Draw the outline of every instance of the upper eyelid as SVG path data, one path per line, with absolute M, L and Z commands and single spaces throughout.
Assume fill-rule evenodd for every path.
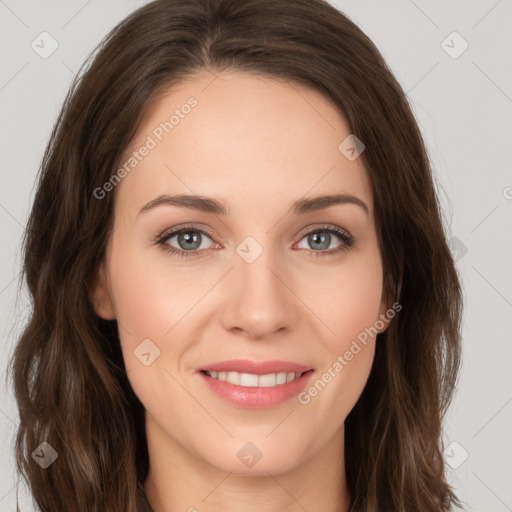
M 307 227 L 300 231 L 299 236 L 303 237 L 311 232 L 325 230 L 329 230 L 331 229 L 335 231 L 339 231 L 344 234 L 348 237 L 352 237 L 351 233 L 346 229 L 339 226 L 334 225 L 330 224 L 323 225 L 311 225 Z
M 213 239 L 215 238 L 213 234 L 203 227 L 201 227 L 190 225 L 191 226 L 185 225 L 186 226 L 179 227 L 175 229 L 173 228 L 157 236 L 156 240 L 165 240 L 173 237 L 179 234 L 180 232 L 188 230 L 201 232 L 205 234 L 210 238 Z

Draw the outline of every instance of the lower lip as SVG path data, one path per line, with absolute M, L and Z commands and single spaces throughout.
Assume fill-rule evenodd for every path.
M 198 373 L 207 386 L 220 397 L 230 404 L 244 408 L 259 409 L 271 408 L 282 404 L 289 400 L 298 394 L 303 390 L 315 371 L 308 371 L 299 378 L 287 383 L 269 387 L 245 387 L 214 379 L 201 372 Z

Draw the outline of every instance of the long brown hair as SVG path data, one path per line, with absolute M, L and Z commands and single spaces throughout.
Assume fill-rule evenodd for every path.
M 139 511 L 137 497 L 149 469 L 143 409 L 126 376 L 116 322 L 98 318 L 89 300 L 90 282 L 103 257 L 113 223 L 113 193 L 99 200 L 93 192 L 112 177 L 150 105 L 171 85 L 204 69 L 215 74 L 224 69 L 243 70 L 313 88 L 332 100 L 366 150 L 361 155 L 372 184 L 377 231 L 386 279 L 386 288 L 403 307 L 386 331 L 378 336 L 373 367 L 364 391 L 345 421 L 345 460 L 351 512 L 443 512 L 460 503 L 446 480 L 443 456 L 442 421 L 455 387 L 461 358 L 460 339 L 462 296 L 458 275 L 445 237 L 444 224 L 424 142 L 406 97 L 375 45 L 351 20 L 324 0 L 155 0 L 133 12 L 104 38 L 95 55 L 90 55 L 71 86 L 55 125 L 41 164 L 35 198 L 23 241 L 24 275 L 32 301 L 32 312 L 13 353 L 11 368 L 20 421 L 15 446 L 17 469 L 24 477 L 40 510 L 54 512 Z M 44 470 L 30 455 L 45 441 L 58 453 L 57 461 Z

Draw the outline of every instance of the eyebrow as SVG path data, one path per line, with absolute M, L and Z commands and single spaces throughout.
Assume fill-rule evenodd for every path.
M 219 215 L 229 215 L 229 209 L 221 202 L 213 198 L 199 195 L 192 195 L 183 194 L 179 195 L 162 195 L 146 204 L 140 211 L 138 215 L 145 213 L 159 206 L 166 205 L 182 207 Z M 347 194 L 337 194 L 333 195 L 321 195 L 310 198 L 303 198 L 294 202 L 287 213 L 296 214 L 305 214 L 325 209 L 334 205 L 351 204 L 361 207 L 368 216 L 369 214 L 369 208 L 361 199 L 353 195 Z

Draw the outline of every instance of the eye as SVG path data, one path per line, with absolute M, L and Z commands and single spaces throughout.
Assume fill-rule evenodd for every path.
M 211 248 L 213 236 L 202 229 L 197 228 L 193 226 L 182 227 L 165 234 L 155 241 L 157 245 L 161 246 L 162 250 L 181 257 L 191 257 L 200 255 L 203 250 Z M 305 249 L 299 244 L 305 239 L 307 244 L 314 249 L 312 251 L 306 247 L 306 251 L 312 257 L 319 257 L 332 256 L 355 246 L 355 239 L 341 228 L 330 226 L 322 226 L 305 233 L 300 240 L 294 247 Z M 331 243 L 338 241 L 338 245 L 333 248 Z M 221 247 L 219 244 L 215 244 L 217 249 Z
M 185 227 L 173 231 L 165 235 L 157 241 L 157 244 L 161 245 L 163 250 L 182 257 L 190 257 L 198 254 L 200 250 L 210 248 L 212 240 L 205 231 L 191 227 Z
M 355 241 L 353 237 L 344 231 L 338 228 L 330 226 L 320 227 L 310 231 L 303 236 L 297 247 L 304 248 L 300 245 L 302 240 L 306 240 L 306 244 L 310 247 L 314 248 L 310 255 L 313 256 L 322 257 L 336 254 L 341 251 L 345 251 L 354 246 Z M 332 242 L 336 243 L 336 238 L 339 242 L 338 245 L 332 248 Z M 331 248 L 333 250 L 326 251 Z

